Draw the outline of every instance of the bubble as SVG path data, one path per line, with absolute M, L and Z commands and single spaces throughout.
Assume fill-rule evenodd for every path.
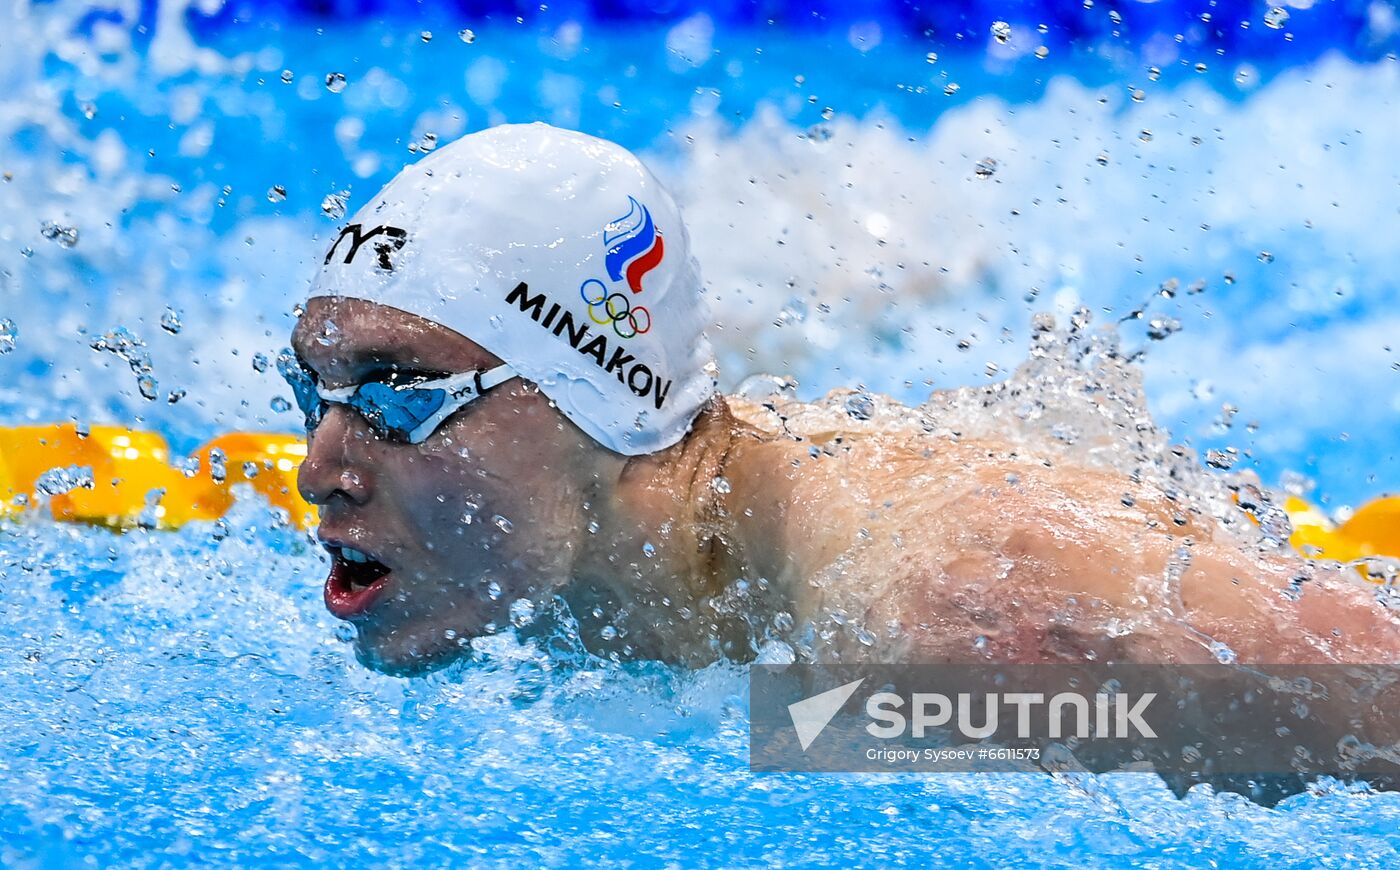
M 327 217 L 333 220 L 339 220 L 345 217 L 347 209 L 347 203 L 350 191 L 347 189 L 328 194 L 324 197 L 321 203 L 321 212 Z
M 991 34 L 999 44 L 1006 44 L 1010 39 L 1012 35 L 1012 27 L 1008 22 L 997 20 L 991 26 Z
M 61 225 L 53 221 L 46 221 L 41 224 L 41 234 L 44 238 L 57 243 L 64 248 L 72 249 L 79 241 L 79 230 L 75 227 Z
M 13 320 L 6 318 L 0 320 L 0 355 L 7 354 L 13 351 L 16 345 L 19 332 L 17 327 Z
M 487 585 L 486 590 L 489 597 L 493 600 L 498 600 L 502 592 L 501 587 L 498 582 L 492 580 Z
M 1200 73 L 1205 73 L 1208 69 L 1207 65 L 1203 62 L 1199 62 L 1194 65 L 1195 72 Z
M 325 80 L 325 87 L 332 93 L 340 93 L 344 91 L 347 85 L 347 78 L 342 72 L 333 72 L 326 75 Z
M 288 69 L 284 69 L 281 74 L 280 79 L 285 84 L 291 84 L 294 80 L 294 73 Z
M 270 402 L 270 406 L 271 410 L 277 413 L 284 413 L 290 410 L 291 404 L 287 399 L 281 396 L 275 396 Z
M 504 516 L 497 514 L 492 517 L 493 524 L 505 534 L 509 534 L 513 532 L 513 523 Z
M 429 43 L 433 40 L 433 35 L 431 31 L 424 30 L 420 34 L 420 38 L 423 43 Z
M 604 626 L 600 631 L 600 635 L 602 639 L 610 641 L 616 639 L 619 633 L 617 628 L 610 624 Z
M 854 419 L 861 420 L 870 420 L 874 415 L 874 400 L 868 395 L 858 391 L 847 398 L 844 406 L 847 414 Z
M 722 476 L 717 476 L 712 481 L 712 486 L 717 493 L 724 494 L 729 494 L 732 490 L 732 486 L 728 479 Z
M 943 92 L 945 96 L 953 96 L 961 89 L 959 84 L 950 82 L 948 85 L 946 85 Z
M 91 120 L 97 115 L 97 109 L 96 105 L 90 102 L 86 102 L 81 105 L 82 113 L 86 119 Z
M 1139 132 L 1138 138 L 1143 142 L 1150 142 L 1153 138 L 1152 130 L 1144 129 Z
M 179 310 L 168 306 L 163 313 L 160 318 L 159 324 L 162 329 L 171 334 L 179 334 L 182 328 L 182 315 Z
M 1123 19 L 1121 14 L 1116 10 L 1110 10 L 1109 15 L 1110 21 L 1115 25 L 1121 25 Z
M 987 179 L 994 176 L 999 166 L 999 162 L 995 158 L 989 157 L 984 157 L 975 164 L 974 173 L 978 179 Z
M 1259 252 L 1258 257 L 1259 262 L 1266 264 L 1270 264 L 1274 262 L 1276 256 L 1271 252 L 1266 250 Z
M 597 534 L 600 529 L 599 523 L 595 520 L 591 520 L 587 525 L 586 528 L 589 534 Z
M 1036 48 L 1034 52 L 1034 56 L 1039 59 L 1044 59 L 1049 56 L 1050 51 L 1048 47 L 1043 45 Z
M 935 52 L 928 52 L 926 55 L 926 63 L 931 64 L 935 64 L 938 59 L 938 54 Z
M 1285 27 L 1290 19 L 1290 13 L 1285 9 L 1281 7 L 1271 7 L 1265 14 L 1263 20 L 1265 25 L 1272 29 L 1279 30 Z
M 266 354 L 259 352 L 253 355 L 251 359 L 251 364 L 254 370 L 260 373 L 265 372 L 269 366 L 269 360 Z
M 166 398 L 167 404 L 172 405 L 176 404 L 188 394 L 185 389 L 176 389 L 169 392 Z
M 267 200 L 272 203 L 279 203 L 285 201 L 287 197 L 287 192 L 284 186 L 278 185 L 274 185 L 267 191 Z
M 648 541 L 643 543 L 642 550 L 643 554 L 648 558 L 655 558 L 656 552 L 656 547 L 650 542 Z
M 470 29 L 463 29 L 458 31 L 458 36 L 461 41 L 466 44 L 470 44 L 474 43 L 476 36 L 474 32 Z
M 1131 98 L 1133 102 L 1141 103 L 1145 101 L 1146 94 L 1144 90 L 1140 88 L 1132 90 L 1131 94 Z

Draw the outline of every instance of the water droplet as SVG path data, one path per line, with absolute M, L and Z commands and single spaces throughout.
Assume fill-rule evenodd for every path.
M 12 319 L 0 319 L 0 355 L 7 354 L 13 351 L 16 345 L 19 332 L 18 328 Z
M 222 449 L 218 448 L 213 448 L 210 452 L 209 457 L 210 475 L 212 480 L 216 483 L 223 484 L 227 478 L 226 455 Z
M 873 399 L 868 395 L 862 392 L 856 392 L 846 398 L 844 405 L 846 413 L 855 420 L 870 420 L 874 416 L 875 408 Z
M 1140 103 L 1144 102 L 1146 95 L 1144 90 L 1140 88 L 1132 90 L 1131 95 L 1132 102 Z
M 656 554 L 656 547 L 649 541 L 643 543 L 642 550 L 643 554 L 648 558 L 654 558 Z
M 1209 648 L 1211 653 L 1218 663 L 1225 664 L 1234 664 L 1237 658 L 1236 653 L 1227 645 L 1218 641 L 1213 641 Z
M 1151 340 L 1162 340 L 1181 330 L 1180 320 L 1166 316 L 1156 316 L 1149 320 L 1147 335 Z
M 1286 26 L 1290 18 L 1290 13 L 1285 9 L 1281 7 L 1271 7 L 1265 14 L 1263 20 L 1265 25 L 1272 29 L 1279 30 Z
M 328 194 L 322 199 L 321 208 L 324 215 L 333 220 L 340 220 L 345 216 L 347 209 L 347 202 L 350 192 L 347 189 Z
M 1155 66 L 1148 67 L 1148 75 L 1149 81 L 1155 82 L 1159 80 L 1161 76 L 1161 69 Z
M 599 523 L 595 520 L 591 520 L 586 527 L 589 534 L 597 534 L 600 529 Z
M 492 517 L 493 524 L 505 534 L 509 534 L 513 532 L 513 523 L 504 516 L 497 514 Z
M 1109 10 L 1109 18 L 1114 25 L 1121 25 L 1123 19 L 1121 14 L 1116 10 Z
M 510 617 L 512 624 L 518 628 L 524 627 L 535 620 L 535 606 L 532 601 L 522 598 L 510 603 Z
M 1139 132 L 1138 137 L 1142 142 L 1149 142 L 1153 139 L 1153 134 L 1149 129 L 1144 129 Z
M 990 30 L 992 35 L 999 44 L 1006 44 L 1010 39 L 1012 35 L 1012 27 L 1008 22 L 999 20 L 992 23 Z
M 344 91 L 347 85 L 347 78 L 343 73 L 337 72 L 333 72 L 326 75 L 325 80 L 325 87 L 332 93 L 340 93 Z
M 97 107 L 92 102 L 84 102 L 81 107 L 81 111 L 86 119 L 91 120 L 97 115 Z
M 1258 255 L 1259 262 L 1266 264 L 1270 264 L 1274 262 L 1275 256 L 1272 252 L 1266 251 L 1261 251 Z
M 488 324 L 494 329 L 501 330 L 504 326 L 504 322 L 500 315 L 493 315 L 488 318 Z
M 489 598 L 493 600 L 498 600 L 502 592 L 501 587 L 497 581 L 492 580 L 488 583 L 486 588 Z
M 729 494 L 732 490 L 731 484 L 728 479 L 722 476 L 717 476 L 712 481 L 712 485 L 715 491 L 721 494 Z
M 408 150 L 412 153 L 427 153 L 433 151 L 437 146 L 437 135 L 432 132 L 425 132 L 421 138 L 416 142 L 412 143 L 408 146 Z
M 960 85 L 956 83 L 951 82 L 946 85 L 943 92 L 945 96 L 954 96 L 960 89 Z
M 275 396 L 270 402 L 270 409 L 277 413 L 284 413 L 290 410 L 291 404 L 287 399 L 281 396 Z
M 192 478 L 197 475 L 201 464 L 198 455 L 193 455 L 184 459 L 179 465 L 180 471 L 185 478 Z
M 610 624 L 604 626 L 600 631 L 600 635 L 602 639 L 610 641 L 615 639 L 618 635 L 618 631 L 616 627 Z
M 185 389 L 176 389 L 169 392 L 166 399 L 168 405 L 173 405 L 177 403 L 186 396 L 187 393 Z
M 282 185 L 274 185 L 267 191 L 267 200 L 272 203 L 279 203 L 285 201 L 287 197 L 287 191 Z
M 433 40 L 433 35 L 431 31 L 425 31 L 420 32 L 420 38 L 423 43 L 429 43 Z
M 253 479 L 257 477 L 261 470 L 257 463 L 253 461 L 245 461 L 242 466 L 243 475 L 248 479 Z
M 1096 162 L 1100 165 L 1107 165 L 1109 161 L 1109 155 L 1106 153 L 1101 153 L 1096 157 Z
M 52 221 L 46 221 L 41 224 L 41 234 L 44 238 L 57 243 L 62 247 L 72 249 L 79 241 L 79 231 L 76 227 L 64 226 Z
M 463 29 L 458 32 L 458 37 L 463 43 L 470 44 L 474 43 L 476 36 L 474 32 L 470 29 Z
M 71 466 L 52 468 L 40 475 L 35 482 L 35 489 L 40 493 L 51 496 L 64 494 L 80 488 L 94 489 L 93 472 L 91 466 Z
M 1203 62 L 1199 62 L 1194 65 L 1195 72 L 1200 73 L 1205 73 L 1208 69 L 1207 65 Z
M 1049 56 L 1050 51 L 1048 47 L 1043 45 L 1036 48 L 1034 52 L 1035 57 L 1039 59 L 1044 59 Z
M 994 176 L 999 166 L 999 162 L 995 158 L 989 157 L 984 157 L 975 164 L 974 173 L 979 179 L 987 179 Z
M 160 318 L 159 324 L 162 329 L 171 334 L 179 334 L 182 328 L 182 316 L 180 311 L 172 307 L 167 307 Z
M 294 79 L 294 73 L 288 69 L 284 69 L 281 74 L 281 81 L 285 84 L 291 84 Z
M 926 55 L 926 62 L 929 64 L 935 64 L 938 59 L 938 54 L 935 52 L 928 52 Z
M 1206 451 L 1205 459 L 1208 466 L 1221 470 L 1227 470 L 1233 467 L 1237 460 L 1237 452 L 1230 448 L 1225 450 L 1211 449 Z
M 159 389 L 157 380 L 151 374 L 140 374 L 137 380 L 138 390 L 145 399 L 153 401 L 158 399 Z
M 251 364 L 254 370 L 260 373 L 265 372 L 269 366 L 269 360 L 266 354 L 258 352 L 251 357 Z

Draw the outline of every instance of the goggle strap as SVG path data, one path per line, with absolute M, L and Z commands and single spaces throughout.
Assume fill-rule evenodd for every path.
M 451 415 L 492 388 L 516 376 L 508 365 L 503 364 L 485 373 L 478 371 L 464 372 L 445 379 L 420 386 L 447 390 L 451 398 L 430 417 L 412 431 L 408 437 L 409 443 L 419 443 L 424 440 L 433 432 Z

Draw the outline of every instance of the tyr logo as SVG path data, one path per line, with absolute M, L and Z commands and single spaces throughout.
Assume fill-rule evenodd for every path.
M 394 267 L 390 255 L 404 247 L 408 239 L 407 231 L 397 227 L 384 225 L 375 227 L 366 232 L 362 232 L 362 224 L 350 224 L 343 229 L 324 259 L 324 264 L 329 264 L 336 253 L 342 241 L 349 235 L 350 244 L 342 262 L 348 264 L 352 262 L 362 245 L 377 236 L 384 236 L 382 240 L 375 243 L 373 247 L 377 255 L 377 267 L 386 271 L 393 271 Z

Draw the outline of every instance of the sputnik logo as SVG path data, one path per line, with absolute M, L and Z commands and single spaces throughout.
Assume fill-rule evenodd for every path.
M 611 221 L 604 229 L 604 243 L 607 247 L 605 261 L 607 272 L 613 282 L 625 281 L 633 294 L 643 291 L 642 279 L 660 263 L 664 256 L 664 244 L 662 235 L 654 225 L 649 209 L 629 195 L 629 211 L 624 215 Z
M 789 705 L 788 709 L 803 752 L 805 752 L 864 681 L 865 677 Z

